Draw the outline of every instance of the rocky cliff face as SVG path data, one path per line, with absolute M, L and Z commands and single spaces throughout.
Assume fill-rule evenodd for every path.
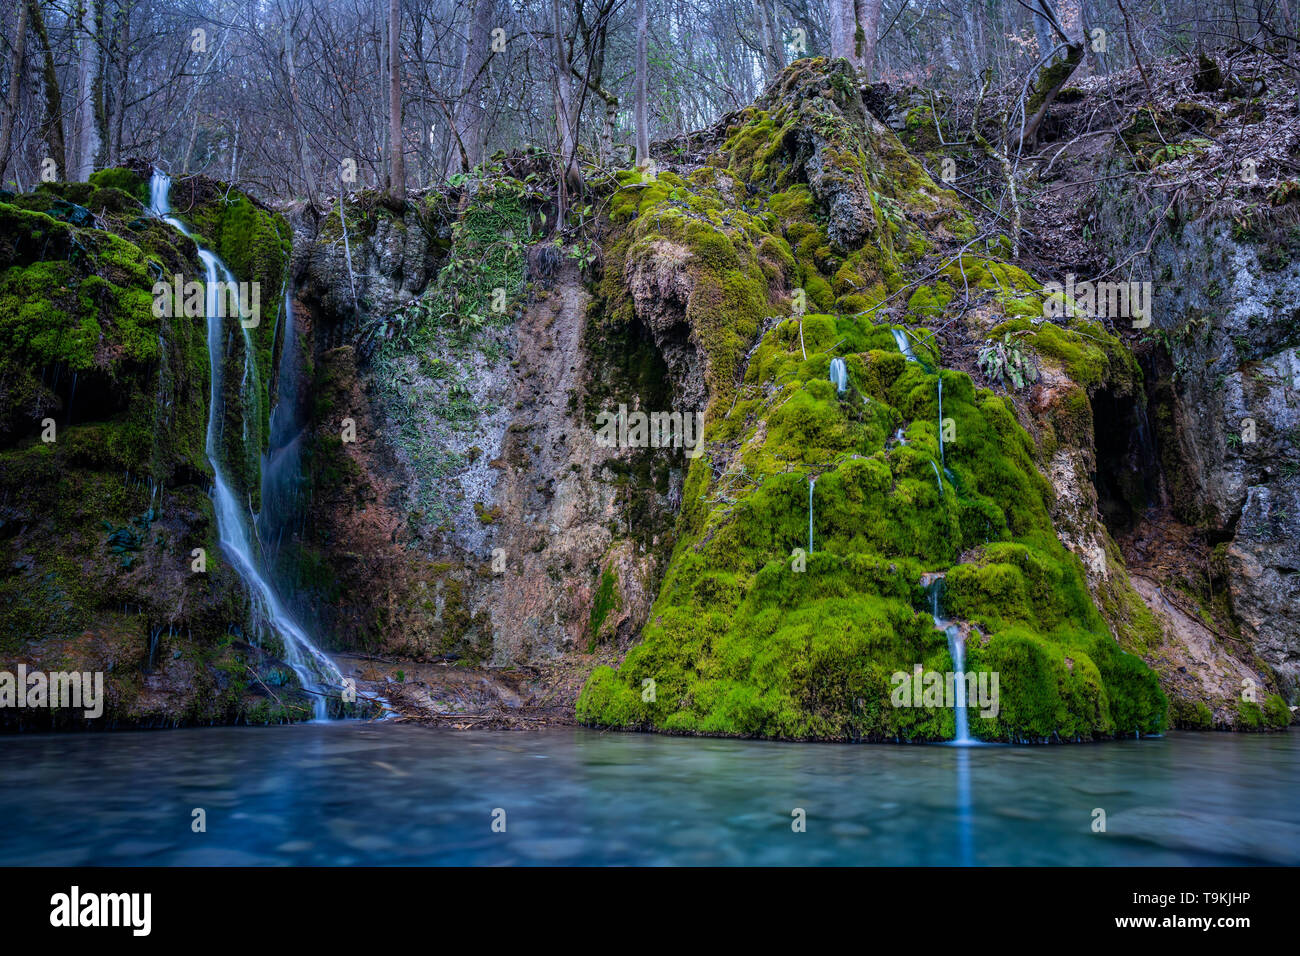
M 1271 235 L 1246 233 L 1212 214 L 1161 236 L 1142 264 L 1151 275 L 1179 277 L 1158 284 L 1154 326 L 1162 352 L 1154 362 L 1168 401 L 1160 421 L 1166 474 L 1171 477 L 1170 503 L 1178 519 L 1204 529 L 1226 581 L 1232 616 L 1246 645 L 1278 676 L 1283 693 L 1294 697 L 1300 677 L 1300 429 L 1300 352 L 1300 261 L 1291 258 L 1300 248 L 1283 212 L 1265 214 L 1263 226 Z M 1261 261 L 1279 254 L 1288 261 Z
M 1275 691 L 1295 703 L 1297 667 L 1297 555 L 1294 520 L 1297 502 L 1297 343 L 1300 339 L 1298 242 L 1295 182 L 1287 180 L 1284 157 L 1297 151 L 1292 96 L 1262 80 L 1201 88 L 1186 73 L 1163 72 L 1157 100 L 1122 112 L 1116 137 L 1065 145 L 1052 189 L 1064 188 L 1074 212 L 1061 226 L 1090 239 L 1091 266 L 1099 275 L 1151 283 L 1151 324 L 1120 323 L 1144 373 L 1146 400 L 1136 421 L 1113 408 L 1126 425 L 1118 440 L 1098 432 L 1099 513 L 1115 534 L 1138 589 L 1162 626 L 1161 647 L 1153 660 L 1175 700 L 1175 719 L 1182 726 L 1260 725 L 1259 703 Z M 1096 89 L 1060 111 L 1066 128 L 1096 106 Z M 1286 723 L 1281 699 L 1272 697 L 1269 721 Z M 1234 67 L 1241 74 L 1272 69 L 1252 59 Z
M 599 443 L 594 421 L 602 410 L 672 407 L 675 384 L 647 329 L 606 329 L 578 262 L 539 240 L 539 207 L 520 179 L 499 168 L 491 179 L 457 195 L 430 195 L 398 224 L 379 206 L 372 207 L 377 221 L 367 236 L 364 196 L 346 205 L 360 310 L 354 308 L 339 220 L 296 216 L 298 289 L 310 326 L 312 431 L 308 449 L 309 497 L 279 554 L 285 585 L 335 646 L 381 657 L 436 661 L 522 673 L 531 683 L 523 701 L 571 706 L 591 652 L 600 657 L 638 632 L 650 604 L 679 503 L 686 451 L 608 447 Z M 422 269 L 433 282 L 410 278 Z

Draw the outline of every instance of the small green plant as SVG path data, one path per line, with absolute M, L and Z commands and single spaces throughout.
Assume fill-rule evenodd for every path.
M 122 567 L 128 569 L 132 567 L 137 554 L 141 551 L 150 526 L 156 515 L 154 508 L 150 508 L 139 516 L 131 518 L 127 526 L 115 529 L 109 521 L 103 521 L 102 525 L 108 534 L 107 542 L 110 553 L 120 556 Z
M 1016 332 L 1007 332 L 999 339 L 989 339 L 979 352 L 977 359 L 979 366 L 989 380 L 996 383 L 1000 382 L 1018 390 L 1038 380 L 1038 370 L 1032 358 L 1022 347 L 1020 339 L 1029 330 L 1021 330 Z
M 590 240 L 584 239 L 574 243 L 565 250 L 566 257 L 576 262 L 581 270 L 586 270 L 597 261 L 598 252 L 594 243 Z

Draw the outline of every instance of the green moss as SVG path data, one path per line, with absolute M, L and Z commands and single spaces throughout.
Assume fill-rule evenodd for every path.
M 1234 727 L 1237 731 L 1248 732 L 1256 732 L 1265 729 L 1265 720 L 1264 711 L 1257 702 L 1240 699 L 1236 703 L 1236 720 Z
M 60 364 L 72 370 L 82 371 L 114 361 L 150 362 L 158 358 L 158 319 L 152 315 L 151 277 L 139 248 L 111 234 L 68 226 L 43 215 L 0 203 L 0 226 L 65 257 L 28 261 L 23 249 L 14 249 L 10 254 L 12 264 L 0 271 L 0 342 L 8 356 L 28 366 Z
M 1176 729 L 1200 731 L 1213 730 L 1213 713 L 1204 701 L 1192 701 L 1185 698 L 1175 697 L 1170 702 L 1171 723 Z
M 125 168 L 110 168 L 92 172 L 87 181 L 98 190 L 109 188 L 118 190 L 130 196 L 140 203 L 147 201 L 148 193 L 148 185 L 142 177 L 133 171 Z M 90 198 L 92 208 L 98 208 L 93 194 Z
M 1262 709 L 1264 722 L 1269 728 L 1277 730 L 1285 729 L 1292 721 L 1292 713 L 1284 698 L 1277 694 L 1271 694 L 1265 701 Z
M 1030 346 L 1040 355 L 1055 361 L 1072 380 L 1090 391 L 1103 384 L 1119 395 L 1142 396 L 1142 373 L 1137 361 L 1121 341 L 1098 323 L 1082 318 L 1071 318 L 1066 326 L 1024 318 L 1015 318 L 996 327 L 991 334 L 998 337 L 1008 332 L 1025 332 L 1021 342 Z
M 907 111 L 900 138 L 909 149 L 918 152 L 931 152 L 939 149 L 941 145 L 938 134 L 933 110 L 928 106 L 917 106 Z
M 969 666 L 1002 671 L 1002 711 L 996 719 L 972 721 L 974 734 L 991 739 L 1087 738 L 1156 731 L 1164 726 L 1166 704 L 1153 675 L 1139 658 L 1119 650 L 1089 596 L 1080 563 L 1056 539 L 1049 516 L 1050 488 L 1032 464 L 1032 445 L 1002 399 L 976 389 L 966 374 L 944 371 L 944 415 L 955 420 L 959 439 L 946 449 L 947 474 L 936 482 L 938 450 L 936 374 L 898 354 L 889 329 L 855 318 L 809 315 L 802 322 L 806 361 L 793 319 L 769 330 L 749 361 L 745 392 L 767 397 L 737 401 L 709 435 L 739 448 L 725 468 L 704 458 L 692 465 L 677 547 L 641 641 L 616 671 L 597 671 L 577 703 L 583 722 L 674 731 L 822 739 L 942 739 L 954 733 L 951 710 L 895 707 L 890 704 L 891 675 L 920 663 L 927 669 L 950 670 L 945 636 L 933 627 L 917 583 L 922 571 L 947 572 L 947 613 L 976 624 L 985 638 L 968 646 Z M 847 353 L 851 392 L 841 399 L 826 378 L 827 348 Z M 799 572 L 789 556 L 808 542 L 808 468 L 819 474 L 813 495 L 815 549 Z M 892 439 L 901 425 L 907 444 Z
M 740 360 L 752 339 L 762 318 L 774 310 L 777 291 L 787 283 L 796 259 L 785 241 L 767 233 L 762 223 L 748 214 L 680 185 L 669 189 L 663 175 L 655 186 L 641 191 L 637 217 L 607 251 L 602 287 L 610 321 L 620 325 L 631 323 L 635 314 L 628 287 L 631 276 L 665 258 L 680 258 L 689 276 L 690 295 L 685 303 L 685 318 L 704 350 L 704 374 L 712 398 L 730 395 Z M 630 189 L 625 186 L 613 200 L 617 206 Z
M 616 576 L 611 568 L 606 568 L 601 574 L 599 584 L 593 599 L 588 625 L 588 630 L 593 646 L 601 635 L 601 629 L 611 611 L 616 610 L 621 606 L 621 597 Z
M 907 305 L 908 311 L 923 319 L 940 316 L 953 295 L 953 288 L 945 282 L 939 282 L 932 286 L 926 285 L 919 286 L 912 294 Z
M 1263 705 L 1249 700 L 1239 699 L 1236 703 L 1236 718 L 1234 729 L 1245 732 L 1260 732 L 1270 730 L 1284 730 L 1292 721 L 1292 715 L 1289 707 L 1280 695 L 1272 694 L 1265 700 Z

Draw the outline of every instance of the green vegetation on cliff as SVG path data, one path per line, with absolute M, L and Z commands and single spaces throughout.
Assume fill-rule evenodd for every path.
M 895 673 L 953 670 L 946 637 L 934 624 L 922 574 L 945 576 L 943 615 L 968 627 L 965 669 L 1000 674 L 997 715 L 971 718 L 971 733 L 988 740 L 1090 739 L 1162 731 L 1168 707 L 1154 675 L 1139 658 L 1120 649 L 1091 598 L 1081 564 L 1057 539 L 1050 515 L 1053 491 L 1037 469 L 1039 452 L 1007 401 L 942 365 L 939 342 L 926 329 L 904 330 L 915 361 L 900 353 L 888 305 L 906 291 L 907 312 L 922 320 L 940 315 L 960 286 L 989 290 L 1009 321 L 1042 312 L 1037 284 L 1020 269 L 971 250 L 950 263 L 933 287 L 909 281 L 934 242 L 971 243 L 975 230 L 950 193 L 936 187 L 889 132 L 868 116 L 839 65 L 800 60 L 729 132 L 723 148 L 689 176 L 624 174 L 612 204 L 613 237 L 601 289 L 609 322 L 682 323 L 699 352 L 710 399 L 707 454 L 693 463 L 686 482 L 676 550 L 642 636 L 617 670 L 602 666 L 591 675 L 576 708 L 583 723 L 674 732 L 819 739 L 936 740 L 954 736 L 953 709 L 892 706 Z M 1051 328 L 1040 341 L 1087 380 L 1109 371 L 1107 346 L 1087 345 L 1088 331 Z M 845 360 L 850 385 L 842 397 L 827 378 L 832 357 Z M 947 433 L 941 453 L 938 387 L 941 378 Z M 800 301 L 827 314 L 797 315 Z M 809 480 L 813 478 L 810 555 Z
M 1032 444 L 1001 398 L 976 387 L 965 373 L 944 371 L 944 414 L 956 427 L 945 447 L 946 471 L 939 469 L 938 374 L 897 352 L 890 329 L 847 317 L 809 316 L 802 325 L 809 358 L 803 361 L 796 320 L 786 320 L 766 335 L 750 363 L 742 398 L 711 433 L 710 452 L 691 469 L 683 535 L 641 643 L 632 649 L 618 672 L 605 667 L 594 673 L 577 706 L 580 719 L 590 723 L 692 732 L 808 738 L 934 740 L 953 736 L 952 710 L 890 706 L 893 673 L 953 670 L 944 634 L 935 628 L 920 580 L 924 572 L 946 573 L 945 614 L 975 626 L 967 645 L 966 668 L 1000 674 L 1000 708 L 996 718 L 972 718 L 972 733 L 984 739 L 1088 738 L 1162 730 L 1166 704 L 1153 675 L 1138 657 L 1120 651 L 1091 601 L 1079 562 L 1056 539 L 1049 516 L 1050 488 L 1034 467 Z M 826 376 L 833 353 L 846 357 L 851 387 L 841 399 Z M 808 547 L 808 474 L 818 474 L 813 493 L 813 551 L 800 571 L 797 549 Z
M 132 724 L 279 720 L 311 715 L 282 683 L 274 699 L 264 685 L 276 686 L 278 646 L 255 647 L 244 634 L 250 608 L 237 576 L 222 560 L 207 487 L 212 477 L 205 453 L 209 374 L 206 322 L 202 318 L 155 316 L 153 283 L 178 273 L 190 280 L 203 278 L 193 243 L 144 211 L 147 183 L 135 169 L 97 171 L 88 183 L 50 183 L 0 204 L 0 527 L 0 669 L 24 661 L 30 667 L 105 671 L 108 721 Z M 245 237 L 249 269 L 273 268 L 269 259 L 257 260 L 260 241 Z M 272 310 L 287 259 L 287 246 L 276 245 L 282 253 L 274 263 Z M 35 717 L 59 726 L 78 723 L 81 715 L 53 712 Z M 206 571 L 194 573 L 192 551 L 206 551 Z M 267 322 L 264 336 L 269 348 L 274 323 Z M 249 278 L 268 283 L 268 275 L 254 271 Z

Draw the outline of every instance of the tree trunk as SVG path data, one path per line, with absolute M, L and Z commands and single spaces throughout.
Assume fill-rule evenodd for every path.
M 14 57 L 9 79 L 8 95 L 3 118 L 0 122 L 0 180 L 8 164 L 13 132 L 19 104 L 20 83 L 26 46 L 26 36 L 29 14 L 29 8 L 25 5 L 19 9 L 14 48 Z
M 566 51 L 560 0 L 551 1 L 555 64 L 555 97 L 556 119 L 563 183 L 559 221 L 562 225 L 568 194 L 580 192 L 582 181 L 576 157 L 576 118 L 572 108 L 571 65 Z
M 770 78 L 776 75 L 785 65 L 784 46 L 779 37 L 775 21 L 775 10 L 771 0 L 754 0 L 755 17 L 761 45 L 763 49 L 766 75 Z
M 390 0 L 389 7 L 388 41 L 389 53 L 389 84 L 390 156 L 389 191 L 392 198 L 397 204 L 404 204 L 406 183 L 402 123 L 401 61 L 400 50 L 400 0 Z
M 966 45 L 966 50 L 969 61 L 969 67 L 973 74 L 980 71 L 983 65 L 980 55 L 980 51 L 983 47 L 976 17 L 976 9 L 972 4 L 963 5 L 962 12 Z
M 123 128 L 129 87 L 128 78 L 131 57 L 130 48 L 131 37 L 130 28 L 130 5 L 125 3 L 121 7 L 122 20 L 118 37 L 118 83 L 116 89 L 116 102 L 112 117 L 112 129 L 110 139 L 109 166 L 120 165 Z
M 301 118 L 301 102 L 296 69 L 293 33 L 294 25 L 285 23 L 284 34 L 284 54 L 290 94 L 294 140 L 298 159 L 298 168 L 302 171 L 308 190 L 308 198 L 314 203 L 316 191 L 314 177 L 307 162 L 307 150 Z M 346 189 L 346 185 L 340 184 L 340 196 Z
M 1046 57 L 1058 44 L 1071 42 L 1066 34 L 1058 15 L 1050 0 L 1032 0 L 1034 26 L 1040 47 L 1040 57 Z
M 870 82 L 873 74 L 875 55 L 882 5 L 882 0 L 853 0 L 854 6 L 855 28 L 854 41 L 855 65 L 861 72 L 865 81 Z
M 48 150 L 48 157 L 54 160 L 57 176 L 66 178 L 66 145 L 62 123 L 63 111 L 62 98 L 55 61 L 40 6 L 40 0 L 27 0 L 33 30 L 40 41 L 44 54 L 42 74 L 44 108 L 41 124 L 41 135 Z
M 1031 15 L 1039 47 L 1039 57 L 1046 57 L 1056 45 L 1053 39 L 1049 21 L 1036 9 Z
M 1063 88 L 1083 58 L 1083 43 L 1074 43 L 1067 46 L 1065 59 L 1058 63 L 1048 62 L 1043 64 L 1023 108 L 1025 119 L 1019 138 L 1018 150 L 1022 150 L 1034 142 L 1038 128 L 1059 91 Z
M 379 141 L 378 170 L 375 174 L 375 185 L 387 189 L 390 178 L 391 166 L 391 122 L 379 123 Z M 389 32 L 387 24 L 388 11 L 386 7 L 376 9 L 375 29 L 379 40 L 379 55 L 376 67 L 376 76 L 383 78 L 388 77 L 389 61 Z M 354 135 L 352 140 L 357 156 L 366 155 L 366 148 L 361 142 L 359 137 Z
M 1082 0 L 1080 10 L 1080 20 L 1084 35 L 1083 39 L 1088 55 L 1092 62 L 1097 73 L 1103 75 L 1108 73 L 1107 50 L 1098 50 L 1094 48 L 1093 28 L 1094 24 L 1092 4 L 1089 0 Z
M 635 100 L 634 105 L 636 136 L 636 162 L 638 166 L 646 162 L 649 157 L 647 70 L 647 0 L 637 0 L 637 30 L 635 80 Z
M 463 172 L 481 162 L 485 139 L 485 112 L 482 101 L 483 78 L 490 56 L 490 35 L 494 4 L 493 0 L 474 0 L 470 24 L 460 78 L 460 95 L 456 103 L 454 116 L 455 134 L 460 144 Z
M 854 0 L 829 0 L 829 21 L 832 58 L 843 58 L 853 61 L 853 40 L 855 24 L 854 13 Z
M 76 155 L 75 180 L 85 182 L 94 170 L 102 145 L 99 108 L 97 102 L 101 94 L 100 57 L 97 40 L 100 0 L 81 0 L 82 5 L 79 9 L 80 40 L 78 58 L 78 87 Z

